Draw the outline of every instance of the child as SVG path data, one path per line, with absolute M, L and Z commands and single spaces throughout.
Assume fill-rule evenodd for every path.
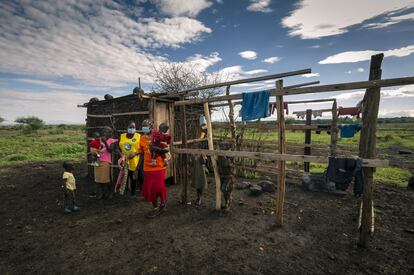
M 68 214 L 72 212 L 76 212 L 80 210 L 80 208 L 76 205 L 75 200 L 76 181 L 74 176 L 73 173 L 74 169 L 74 165 L 72 162 L 66 161 L 63 163 L 63 167 L 65 171 L 62 176 L 63 180 L 62 188 L 64 195 L 64 213 Z
M 92 166 L 99 166 L 98 161 L 98 160 L 100 156 L 99 152 L 101 148 L 100 149 L 101 145 L 100 136 L 99 132 L 97 132 L 93 133 L 93 139 L 89 144 L 91 149 L 92 159 Z
M 168 152 L 168 147 L 171 142 L 171 136 L 166 132 L 169 130 L 169 126 L 165 123 L 161 123 L 159 127 L 159 130 L 154 130 L 152 136 L 152 140 L 150 145 L 151 157 L 152 155 L 151 165 L 155 166 L 157 165 L 156 160 L 157 157 L 160 156 L 162 157 L 165 163 L 165 165 L 168 165 L 168 159 L 170 159 L 169 150 Z

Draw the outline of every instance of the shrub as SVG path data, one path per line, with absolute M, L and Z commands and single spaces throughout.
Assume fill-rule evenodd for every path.
M 28 117 L 24 117 L 18 118 L 14 121 L 17 123 L 25 125 L 25 126 L 23 129 L 24 133 L 28 133 L 35 132 L 43 127 L 44 127 L 44 123 L 42 119 L 39 118 L 34 116 L 30 116 Z

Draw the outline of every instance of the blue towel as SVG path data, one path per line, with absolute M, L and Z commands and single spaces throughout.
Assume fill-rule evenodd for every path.
M 268 91 L 259 91 L 261 92 L 242 93 L 243 98 L 242 109 L 241 108 L 242 121 L 252 120 L 266 117 L 270 116 L 269 100 L 270 92 Z
M 361 129 L 361 125 L 359 124 L 350 124 L 348 125 L 344 125 L 341 127 L 340 136 L 342 138 L 350 138 L 354 137 L 355 134 Z

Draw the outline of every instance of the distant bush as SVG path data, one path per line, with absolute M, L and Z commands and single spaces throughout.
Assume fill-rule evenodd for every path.
M 285 124 L 289 124 L 287 125 L 291 124 L 295 124 L 295 121 L 297 121 L 293 118 L 286 118 L 285 123 Z
M 63 129 L 56 129 L 52 130 L 49 130 L 48 133 L 50 135 L 57 135 L 64 134 L 64 133 Z
M 15 122 L 23 125 L 25 125 L 22 132 L 27 133 L 37 132 L 37 130 L 41 129 L 45 125 L 42 119 L 39 118 L 34 116 L 31 116 L 27 117 L 16 118 Z
M 4 122 L 6 120 L 4 118 L 0 116 L 0 123 Z

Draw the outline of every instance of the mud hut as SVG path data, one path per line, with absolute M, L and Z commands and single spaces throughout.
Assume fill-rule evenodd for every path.
M 165 121 L 170 127 L 170 132 L 173 138 L 173 142 L 178 148 L 182 146 L 181 135 L 183 128 L 183 117 L 186 122 L 187 135 L 188 139 L 197 139 L 200 133 L 199 118 L 203 113 L 203 108 L 202 104 L 189 106 L 185 109 L 185 115 L 183 115 L 183 108 L 178 107 L 174 107 L 174 101 L 185 98 L 181 95 L 170 95 L 159 93 L 144 93 L 140 88 L 135 88 L 132 94 L 115 98 L 110 96 L 105 96 L 106 99 L 100 100 L 93 98 L 88 102 L 77 106 L 87 108 L 86 121 L 86 156 L 88 164 L 88 176 L 93 179 L 93 166 L 91 166 L 91 160 L 89 142 L 92 138 L 94 132 L 99 132 L 105 127 L 110 127 L 114 132 L 114 136 L 118 138 L 120 134 L 126 132 L 129 121 L 134 121 L 137 126 L 137 132 L 140 132 L 140 126 L 145 119 L 150 119 L 154 121 L 154 128 Z M 176 169 L 181 166 L 175 163 L 181 164 L 182 160 L 185 156 L 180 155 L 174 157 L 166 174 L 174 179 L 184 177 L 182 174 L 186 169 Z M 117 161 L 120 156 L 114 153 L 111 168 L 112 181 L 116 180 L 118 172 L 118 166 Z

